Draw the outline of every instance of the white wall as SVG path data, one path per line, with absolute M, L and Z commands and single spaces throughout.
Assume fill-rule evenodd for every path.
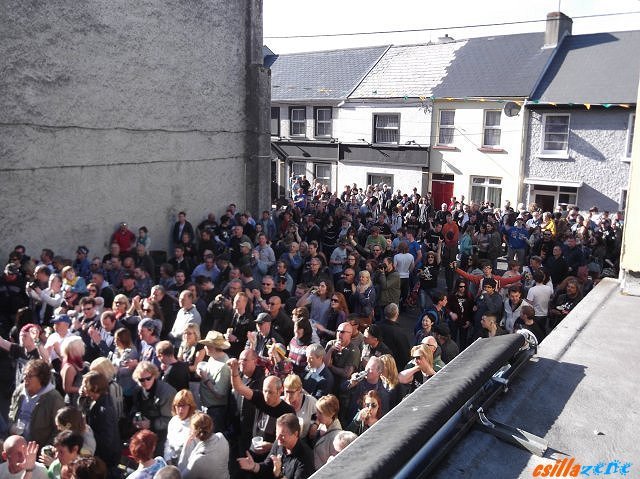
M 523 108 L 518 116 L 514 117 L 501 116 L 501 147 L 505 151 L 499 153 L 480 151 L 483 139 L 484 109 L 501 110 L 505 104 L 500 102 L 460 101 L 438 101 L 434 102 L 433 121 L 431 132 L 433 138 L 430 164 L 432 173 L 446 173 L 455 175 L 454 196 L 464 195 L 469 200 L 471 191 L 471 177 L 476 176 L 502 178 L 502 202 L 509 200 L 515 205 L 520 195 L 522 168 L 522 131 L 525 112 Z M 446 150 L 438 149 L 438 129 L 439 113 L 440 109 L 444 110 L 455 109 L 455 130 L 453 144 L 454 150 Z
M 393 175 L 393 188 L 394 192 L 399 189 L 404 193 L 410 193 L 415 186 L 420 190 L 422 189 L 422 173 L 419 168 L 403 167 L 396 167 L 390 168 L 359 165 L 350 165 L 340 164 L 338 168 L 337 187 L 336 191 L 340 193 L 343 191 L 344 185 L 356 183 L 360 187 L 365 187 L 367 184 L 367 174 L 378 174 Z

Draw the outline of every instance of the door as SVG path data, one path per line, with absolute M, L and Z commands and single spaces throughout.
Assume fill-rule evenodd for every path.
M 555 195 L 535 194 L 535 202 L 542 211 L 547 212 L 553 212 L 555 205 Z
M 432 181 L 431 187 L 433 204 L 435 211 L 439 210 L 442 203 L 446 203 L 448 205 L 452 196 L 453 196 L 454 184 L 453 182 Z

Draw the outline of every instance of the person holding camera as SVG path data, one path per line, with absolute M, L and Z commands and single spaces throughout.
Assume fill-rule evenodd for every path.
M 384 318 L 384 309 L 387 305 L 392 303 L 396 304 L 400 304 L 401 288 L 401 279 L 399 274 L 394 267 L 393 258 L 389 257 L 385 257 L 379 265 L 374 275 L 374 283 L 379 295 L 379 300 L 376 306 L 375 315 L 377 322 L 381 322 Z

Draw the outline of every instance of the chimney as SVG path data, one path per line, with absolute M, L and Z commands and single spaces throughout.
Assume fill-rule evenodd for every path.
M 449 35 L 445 33 L 446 34 L 442 37 L 439 37 L 438 39 L 438 43 L 450 43 L 455 41 L 455 39 L 449 36 Z
M 544 48 L 555 48 L 566 35 L 571 35 L 572 27 L 572 19 L 561 12 L 552 12 L 547 14 L 545 37 Z

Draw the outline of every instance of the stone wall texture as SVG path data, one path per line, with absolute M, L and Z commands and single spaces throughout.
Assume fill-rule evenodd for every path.
M 262 21 L 262 0 L 233 1 L 219 0 L 142 0 L 134 3 L 117 0 L 70 1 L 8 0 L 0 4 L 0 229 L 0 259 L 17 243 L 23 243 L 32 255 L 45 246 L 64 256 L 72 258 L 77 244 L 85 244 L 95 253 L 100 255 L 118 222 L 126 220 L 133 229 L 146 224 L 153 238 L 153 249 L 167 249 L 170 229 L 178 211 L 185 210 L 194 224 L 210 210 L 220 214 L 229 202 L 256 210 L 269 204 L 268 71 L 261 67 Z
M 531 111 L 528 133 L 525 167 L 525 178 L 545 179 L 559 181 L 583 182 L 583 186 L 578 191 L 578 205 L 582 211 L 596 205 L 602 210 L 616 211 L 620 202 L 622 189 L 628 188 L 629 181 L 630 163 L 625 157 L 630 113 L 629 109 L 576 109 L 547 111 L 551 113 L 570 113 L 569 159 L 559 159 L 539 158 L 537 154 L 541 151 L 543 111 Z

